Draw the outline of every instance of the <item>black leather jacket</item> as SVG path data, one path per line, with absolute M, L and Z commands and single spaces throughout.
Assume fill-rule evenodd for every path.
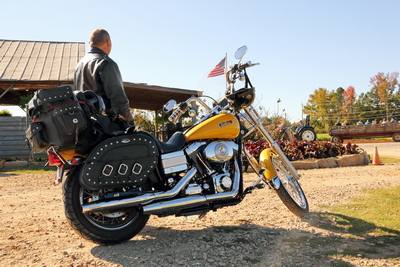
M 80 61 L 75 68 L 74 79 L 75 90 L 84 91 L 91 90 L 102 97 L 105 103 L 106 108 L 106 112 L 109 116 L 122 115 L 128 123 L 133 125 L 134 123 L 133 117 L 130 111 L 129 101 L 125 93 L 121 75 L 117 64 L 105 53 L 100 49 L 92 46 L 90 50 Z

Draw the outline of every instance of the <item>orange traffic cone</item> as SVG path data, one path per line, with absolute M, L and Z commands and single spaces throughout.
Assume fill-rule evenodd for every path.
M 378 150 L 376 145 L 375 147 L 374 150 L 373 162 L 371 163 L 375 165 L 380 165 L 381 163 L 379 156 Z

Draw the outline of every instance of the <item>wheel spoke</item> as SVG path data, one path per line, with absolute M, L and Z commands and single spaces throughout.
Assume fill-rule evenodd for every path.
M 88 213 L 84 214 L 88 221 L 97 227 L 104 229 L 113 230 L 113 229 L 117 230 L 125 227 L 131 223 L 139 216 L 139 212 L 131 211 L 133 210 L 127 210 L 129 211 L 119 212 L 108 213 L 96 212 Z M 97 191 L 87 190 L 81 188 L 80 192 L 81 200 L 81 204 L 82 204 L 98 200 L 100 199 L 103 193 L 101 190 Z
M 298 182 L 295 177 L 290 174 L 290 173 L 278 158 L 272 157 L 272 162 L 274 166 L 278 176 L 281 182 L 281 187 L 276 190 L 279 196 L 284 203 L 292 212 L 298 216 L 301 216 L 308 212 L 308 203 L 299 183 Z

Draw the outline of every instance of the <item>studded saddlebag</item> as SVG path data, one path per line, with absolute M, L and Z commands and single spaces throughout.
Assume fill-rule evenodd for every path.
M 38 153 L 45 152 L 50 146 L 54 146 L 58 150 L 66 149 L 76 146 L 78 135 L 87 127 L 87 117 L 81 106 L 81 104 L 73 93 L 72 88 L 68 86 L 54 88 L 38 90 L 28 104 L 28 114 L 32 119 L 32 123 L 28 128 L 26 134 L 28 139 L 33 147 L 33 152 Z
M 79 180 L 82 187 L 91 190 L 97 190 L 106 188 L 110 188 L 139 185 L 145 182 L 150 176 L 154 175 L 154 171 L 158 163 L 158 149 L 156 140 L 148 134 L 139 132 L 121 135 L 106 139 L 97 145 L 90 153 L 80 171 Z

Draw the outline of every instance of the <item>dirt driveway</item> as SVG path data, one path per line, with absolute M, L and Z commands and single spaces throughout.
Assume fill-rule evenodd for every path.
M 329 213 L 320 206 L 346 202 L 351 197 L 359 195 L 362 190 L 380 187 L 400 185 L 400 164 L 377 166 L 373 165 L 330 169 L 302 170 L 301 182 L 310 204 L 310 215 L 303 219 L 293 216 L 283 205 L 276 194 L 268 189 L 261 189 L 246 197 L 242 203 L 234 207 L 224 208 L 216 212 L 210 212 L 204 219 L 193 222 L 186 222 L 184 217 L 168 217 L 160 218 L 152 216 L 148 224 L 140 234 L 128 242 L 113 246 L 98 246 L 79 237 L 66 223 L 61 202 L 61 186 L 53 187 L 51 183 L 54 174 L 39 174 L 19 175 L 0 173 L 0 219 L 0 258 L 1 266 L 400 266 L 400 251 L 399 232 L 387 239 L 369 237 L 362 235 L 352 235 L 335 228 L 327 227 L 325 216 Z M 246 174 L 246 184 L 255 178 L 254 174 Z M 346 255 L 338 259 L 333 258 L 334 254 Z
M 384 156 L 389 157 L 400 158 L 400 142 L 395 142 L 375 143 L 358 143 L 355 139 L 355 143 L 357 144 L 368 153 L 368 154 L 373 155 L 375 147 L 376 145 L 378 152 L 379 156 Z

